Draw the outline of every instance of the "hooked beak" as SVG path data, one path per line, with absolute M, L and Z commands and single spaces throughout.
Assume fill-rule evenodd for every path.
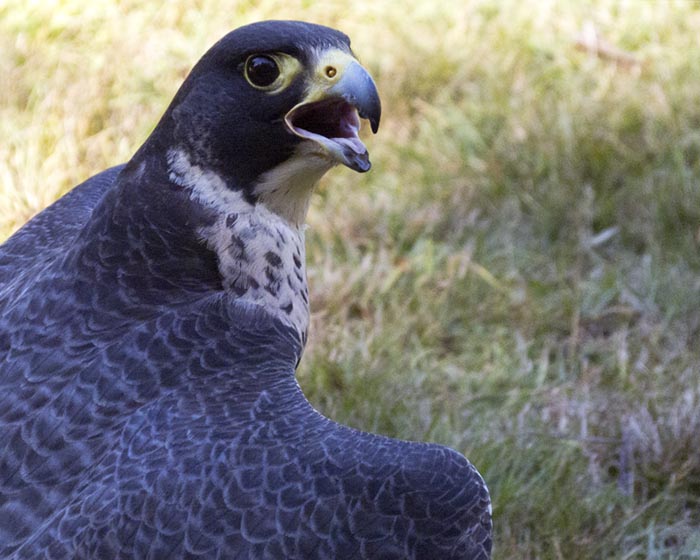
M 368 72 L 348 53 L 338 50 L 333 50 L 322 55 L 317 63 L 306 98 L 287 113 L 284 120 L 290 132 L 302 138 L 317 142 L 330 159 L 337 163 L 341 163 L 358 172 L 367 172 L 371 166 L 367 149 L 359 137 L 361 119 L 368 119 L 374 133 L 378 131 L 381 112 L 381 103 L 375 84 Z

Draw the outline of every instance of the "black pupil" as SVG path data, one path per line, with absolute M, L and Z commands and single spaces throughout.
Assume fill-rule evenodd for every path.
M 261 87 L 269 86 L 276 80 L 280 73 L 276 63 L 271 57 L 265 56 L 252 56 L 247 63 L 247 74 L 249 79 L 252 84 Z

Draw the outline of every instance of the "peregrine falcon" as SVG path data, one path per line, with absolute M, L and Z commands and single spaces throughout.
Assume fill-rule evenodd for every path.
M 491 511 L 488 490 L 476 469 L 460 453 L 439 445 L 394 440 L 340 426 L 311 408 L 294 378 L 306 339 L 309 316 L 303 225 L 314 186 L 337 163 L 362 173 L 371 168 L 367 151 L 358 134 L 363 118 L 377 131 L 382 110 L 374 81 L 353 55 L 348 37 L 332 29 L 302 22 L 268 21 L 242 27 L 224 36 L 195 65 L 154 130 L 128 163 L 94 175 L 26 224 L 0 247 L 0 559 L 488 559 L 491 547 Z

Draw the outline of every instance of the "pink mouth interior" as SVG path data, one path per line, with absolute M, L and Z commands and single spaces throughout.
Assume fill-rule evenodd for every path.
M 328 100 L 299 107 L 295 112 L 291 120 L 294 127 L 329 138 L 350 138 L 356 136 L 361 123 L 354 107 L 342 100 Z
M 308 138 L 318 140 L 322 137 L 349 148 L 356 153 L 366 153 L 366 148 L 359 138 L 360 120 L 355 107 L 341 99 L 331 99 L 298 107 L 288 116 L 287 121 L 297 135 Z

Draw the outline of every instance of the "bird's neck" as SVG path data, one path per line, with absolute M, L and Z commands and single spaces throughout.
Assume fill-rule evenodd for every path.
M 306 340 L 309 320 L 308 290 L 306 281 L 304 227 L 271 210 L 265 204 L 248 201 L 241 192 L 229 189 L 223 179 L 213 172 L 191 164 L 186 152 L 172 149 L 168 154 L 169 181 L 188 190 L 192 199 L 208 208 L 215 216 L 213 223 L 201 228 L 198 232 L 209 248 L 216 254 L 223 287 L 239 299 L 252 302 L 292 326 L 299 334 L 303 344 Z

